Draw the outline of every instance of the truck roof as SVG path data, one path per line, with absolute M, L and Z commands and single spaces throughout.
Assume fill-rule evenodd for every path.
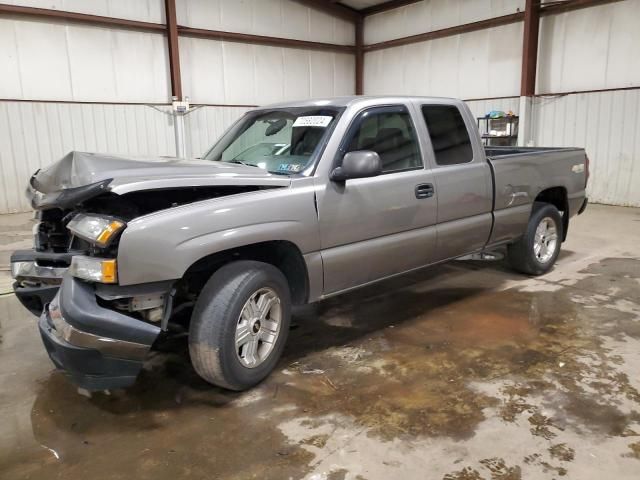
M 353 106 L 361 103 L 370 105 L 372 101 L 381 103 L 410 102 L 418 102 L 433 101 L 442 102 L 443 100 L 455 103 L 462 102 L 458 99 L 444 97 L 422 96 L 401 96 L 397 95 L 393 96 L 383 95 L 366 96 L 360 95 L 351 95 L 353 96 L 330 97 L 310 99 L 289 102 L 277 103 L 259 107 L 256 110 L 278 108 L 290 108 L 316 106 L 320 107 L 324 106 L 343 107 Z

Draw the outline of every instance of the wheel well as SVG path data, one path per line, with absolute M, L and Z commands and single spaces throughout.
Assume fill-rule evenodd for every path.
M 552 204 L 561 212 L 563 224 L 563 230 L 562 241 L 566 240 L 568 230 L 569 218 L 569 209 L 567 192 L 564 187 L 553 187 L 541 191 L 536 197 L 534 201 Z
M 238 260 L 253 260 L 271 264 L 280 270 L 285 276 L 289 285 L 293 304 L 299 305 L 307 302 L 309 287 L 308 274 L 305 261 L 298 247 L 290 241 L 275 241 L 261 242 L 214 253 L 199 260 L 189 267 L 183 278 L 190 290 L 198 293 L 214 272 L 227 263 Z

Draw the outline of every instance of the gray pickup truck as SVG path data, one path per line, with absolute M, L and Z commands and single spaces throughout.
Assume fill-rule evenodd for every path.
M 292 306 L 313 302 L 423 267 L 504 246 L 512 267 L 528 275 L 540 275 L 552 268 L 568 231 L 569 219 L 585 209 L 588 160 L 582 148 L 484 148 L 471 113 L 461 100 L 425 97 L 346 97 L 266 106 L 249 112 L 237 121 L 200 160 L 161 159 L 136 160 L 106 155 L 74 152 L 30 178 L 29 191 L 37 217 L 34 250 L 15 252 L 11 259 L 16 294 L 27 308 L 40 315 L 39 330 L 52 362 L 81 387 L 94 391 L 133 384 L 151 347 L 165 337 L 188 333 L 190 357 L 196 372 L 208 382 L 233 390 L 249 389 L 273 370 L 285 346 Z

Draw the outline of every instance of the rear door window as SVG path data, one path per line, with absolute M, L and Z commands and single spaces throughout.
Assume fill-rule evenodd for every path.
M 470 137 L 462 116 L 459 110 L 456 106 L 448 105 L 422 105 L 422 112 L 429 133 L 435 156 L 436 163 L 439 165 L 453 165 L 471 162 L 473 158 L 473 152 Z

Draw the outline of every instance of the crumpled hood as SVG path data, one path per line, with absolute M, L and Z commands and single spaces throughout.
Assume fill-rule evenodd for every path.
M 72 192 L 82 192 L 82 200 L 106 191 L 122 194 L 134 191 L 169 188 L 197 186 L 289 186 L 290 180 L 287 176 L 275 175 L 256 167 L 203 160 L 180 160 L 173 158 L 135 158 L 103 154 L 72 151 L 55 163 L 37 172 L 30 180 L 34 207 L 54 206 L 60 196 L 72 197 Z

